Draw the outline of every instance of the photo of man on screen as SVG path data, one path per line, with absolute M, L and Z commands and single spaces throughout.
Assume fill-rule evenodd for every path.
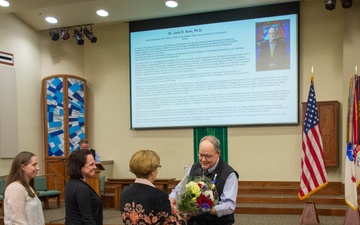
M 257 41 L 257 58 L 256 69 L 257 71 L 272 70 L 282 70 L 290 68 L 290 61 L 289 57 L 287 53 L 288 50 L 286 40 L 284 37 L 285 32 L 282 30 L 282 35 L 279 34 L 279 29 L 282 29 L 278 24 L 267 24 L 267 26 L 263 26 L 259 29 L 261 29 L 261 35 L 262 40 Z

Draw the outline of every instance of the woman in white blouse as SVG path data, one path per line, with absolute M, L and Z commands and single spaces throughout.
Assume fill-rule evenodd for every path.
M 22 225 L 44 225 L 45 223 L 42 209 L 42 205 L 34 190 L 34 180 L 39 170 L 38 161 L 36 156 L 30 152 L 23 151 L 17 154 L 12 163 L 12 164 L 5 188 L 4 197 L 4 221 L 5 225 L 21 224 Z

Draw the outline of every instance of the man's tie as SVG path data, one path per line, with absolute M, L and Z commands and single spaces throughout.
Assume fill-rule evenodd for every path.
M 205 176 L 208 174 L 208 170 L 205 170 L 204 168 L 203 173 Z

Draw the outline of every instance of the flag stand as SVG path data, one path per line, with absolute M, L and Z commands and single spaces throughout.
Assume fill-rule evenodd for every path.
M 305 204 L 304 208 L 300 222 L 301 225 L 316 225 L 320 223 L 316 208 L 315 203 L 316 202 L 308 201 Z
M 359 210 L 354 210 L 349 207 L 346 213 L 345 218 L 343 225 L 359 225 L 360 223 L 360 221 Z

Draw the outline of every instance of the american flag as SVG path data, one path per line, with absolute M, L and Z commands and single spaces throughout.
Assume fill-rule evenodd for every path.
M 320 129 L 320 121 L 318 115 L 314 85 L 313 81 L 311 81 L 306 110 L 306 113 L 304 121 L 302 144 L 302 150 L 301 167 L 302 171 L 300 179 L 300 189 L 298 195 L 301 200 L 307 198 L 312 194 L 323 187 L 327 185 L 327 175 L 324 158 L 323 147 L 322 139 Z

